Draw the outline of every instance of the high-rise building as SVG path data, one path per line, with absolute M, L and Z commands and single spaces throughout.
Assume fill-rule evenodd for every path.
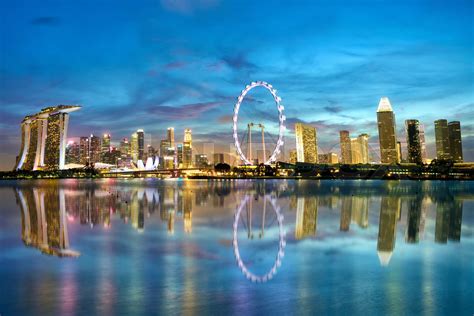
M 401 162 L 403 161 L 402 148 L 401 142 L 399 141 L 397 141 L 397 153 L 398 161 Z
M 451 159 L 455 162 L 463 162 L 462 142 L 460 121 L 451 121 L 453 122 L 449 122 L 448 127 L 449 145 L 450 149 L 450 153 Z
M 209 167 L 208 166 L 208 160 L 207 155 L 203 154 L 196 154 L 195 157 L 195 161 L 196 167 L 201 168 Z
M 399 156 L 397 153 L 397 147 L 396 128 L 395 115 L 392 109 L 389 99 L 386 97 L 381 97 L 377 111 L 377 116 L 379 139 L 381 159 L 382 163 L 394 164 L 399 162 Z
M 297 151 L 295 150 L 291 150 L 289 154 L 289 163 L 292 164 L 296 164 L 297 160 Z
M 354 164 L 365 163 L 365 164 L 369 162 L 368 145 L 368 137 L 370 137 L 366 134 L 361 134 L 356 138 L 351 138 L 350 141 L 350 151 L 351 163 Z
M 130 154 L 130 144 L 127 138 L 123 138 L 121 142 L 120 143 L 120 147 L 121 157 L 124 158 L 128 157 Z
M 90 157 L 89 152 L 90 148 L 89 141 L 89 137 L 80 137 L 79 148 L 79 163 L 85 165 L 89 163 L 90 163 Z
M 318 154 L 318 162 L 324 164 L 337 164 L 338 162 L 338 156 L 336 153 L 330 152 L 329 153 L 323 154 Z
M 169 127 L 167 130 L 167 140 L 169 141 L 170 145 L 170 147 L 175 147 L 175 140 L 174 133 L 174 129 L 173 127 Z
M 67 131 L 69 119 L 69 113 L 80 109 L 80 106 L 59 105 L 42 109 L 39 113 L 25 117 L 21 124 L 22 137 L 21 138 L 21 146 L 16 165 L 16 169 L 23 170 L 32 170 L 47 169 L 51 170 L 58 169 L 64 169 L 67 137 Z
M 80 162 L 80 148 L 78 143 L 74 141 L 69 141 L 66 147 L 66 154 L 65 163 L 68 164 L 79 164 Z
M 420 125 L 418 120 L 410 119 L 405 121 L 406 134 L 407 148 L 407 161 L 411 163 L 422 164 L 423 162 L 422 154 L 422 150 L 420 136 Z
M 340 139 L 341 159 L 341 163 L 346 164 L 350 164 L 352 163 L 351 150 L 351 140 L 350 136 L 349 131 L 345 130 L 341 131 L 340 132 Z
M 425 125 L 421 124 L 419 126 L 419 134 L 421 149 L 421 154 L 423 163 L 426 163 L 427 161 L 427 155 L 426 146 L 425 135 L 424 126 Z
M 177 160 L 178 166 L 179 168 L 183 168 L 183 144 L 177 144 Z
M 136 133 L 138 138 L 138 160 L 146 161 L 145 150 L 145 141 L 144 139 L 145 137 L 143 129 L 138 129 Z
M 102 150 L 101 142 L 101 138 L 92 134 L 91 133 L 89 142 L 90 146 L 89 150 L 90 162 L 93 163 L 102 162 L 101 159 L 101 148 Z
M 214 153 L 213 156 L 213 161 L 214 165 L 221 163 L 225 163 L 224 154 L 222 153 Z
M 184 168 L 188 168 L 192 167 L 192 133 L 191 129 L 185 129 L 184 134 L 183 150 L 182 154 L 183 166 Z
M 137 134 L 136 132 L 131 135 L 130 144 L 130 150 L 132 161 L 136 163 L 138 161 L 139 157 L 139 151 L 138 136 L 138 132 Z
M 101 143 L 102 148 L 101 151 L 103 155 L 107 153 L 108 152 L 110 152 L 111 148 L 111 135 L 106 133 L 106 134 L 103 135 L 102 140 L 102 145 Z
M 296 143 L 297 159 L 298 162 L 314 163 L 318 163 L 317 141 L 317 137 L 316 128 L 312 126 L 300 123 L 296 123 L 295 126 Z
M 449 137 L 447 120 L 443 119 L 439 119 L 434 122 L 435 126 L 435 130 L 436 146 L 437 159 L 446 160 L 451 159 L 450 148 Z

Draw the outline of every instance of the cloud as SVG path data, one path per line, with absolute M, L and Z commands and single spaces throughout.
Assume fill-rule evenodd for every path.
M 332 113 L 338 113 L 342 111 L 343 110 L 342 107 L 341 107 L 337 105 L 328 105 L 330 106 L 325 106 L 324 108 L 327 112 Z
M 193 119 L 198 118 L 204 113 L 219 106 L 225 104 L 219 100 L 214 102 L 207 102 L 188 104 L 184 104 L 176 106 L 157 105 L 150 109 L 151 113 L 161 118 L 168 119 L 174 119 L 178 120 Z
M 222 60 L 226 65 L 235 70 L 255 70 L 258 68 L 257 65 L 249 61 L 247 57 L 242 53 L 240 53 L 236 55 L 230 55 L 222 57 Z
M 44 16 L 42 17 L 38 17 L 31 20 L 31 24 L 34 25 L 39 25 L 54 26 L 60 24 L 60 18 L 52 16 Z
M 176 62 L 171 62 L 165 65 L 164 68 L 168 70 L 180 69 L 184 68 L 189 65 L 189 63 L 182 61 L 174 61 Z
M 186 15 L 191 15 L 198 11 L 206 10 L 214 7 L 218 5 L 219 1 L 215 0 L 161 0 L 161 4 L 163 8 L 169 11 Z

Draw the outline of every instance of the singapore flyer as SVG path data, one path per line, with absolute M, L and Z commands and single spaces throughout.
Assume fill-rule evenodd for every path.
M 284 124 L 286 118 L 283 113 L 284 107 L 281 103 L 281 98 L 277 94 L 277 90 L 273 88 L 273 86 L 266 82 L 262 81 L 255 81 L 257 82 L 252 82 L 248 85 L 242 91 L 234 107 L 233 122 L 233 136 L 236 149 L 242 161 L 247 165 L 252 165 L 252 162 L 246 157 L 241 148 L 241 145 L 238 139 L 237 127 L 239 110 L 242 102 L 249 91 L 254 88 L 259 86 L 263 87 L 269 91 L 273 97 L 277 108 L 279 120 L 279 124 L 278 139 L 275 147 L 271 155 L 271 156 L 263 163 L 267 165 L 275 162 L 279 155 L 281 151 L 281 147 L 284 143 L 283 139 L 286 128 Z
M 271 280 L 277 271 L 277 268 L 281 266 L 282 259 L 284 256 L 284 249 L 286 245 L 285 236 L 285 232 L 283 226 L 283 215 L 280 214 L 280 207 L 276 203 L 276 199 L 271 197 L 265 196 L 264 203 L 270 202 L 275 213 L 279 229 L 279 238 L 278 251 L 273 266 L 265 274 L 257 275 L 248 270 L 241 257 L 239 249 L 238 236 L 238 225 L 243 208 L 248 204 L 252 196 L 246 195 L 237 209 L 234 220 L 233 229 L 233 241 L 234 253 L 238 266 L 247 279 L 253 282 L 259 283 L 263 283 Z

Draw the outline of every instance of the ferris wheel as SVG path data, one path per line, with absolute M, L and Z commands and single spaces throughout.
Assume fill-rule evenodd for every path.
M 286 117 L 283 113 L 284 107 L 281 103 L 281 98 L 277 94 L 277 90 L 273 88 L 273 86 L 266 82 L 262 81 L 255 81 L 257 82 L 252 82 L 244 88 L 240 94 L 234 107 L 233 122 L 233 136 L 236 149 L 242 161 L 247 165 L 252 165 L 251 159 L 244 154 L 241 147 L 241 144 L 238 138 L 238 130 L 237 126 L 238 120 L 238 115 L 241 104 L 249 91 L 254 88 L 259 86 L 263 87 L 268 90 L 273 97 L 277 108 L 278 114 L 279 123 L 278 138 L 274 149 L 271 155 L 263 164 L 269 164 L 275 162 L 281 152 L 281 147 L 284 143 L 283 139 L 286 128 L 284 122 L 286 121 Z M 262 129 L 262 138 L 263 136 L 263 125 L 261 125 Z M 249 128 L 249 135 L 250 133 L 250 125 Z

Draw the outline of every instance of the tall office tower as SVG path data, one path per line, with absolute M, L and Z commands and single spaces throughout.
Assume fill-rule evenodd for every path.
M 156 154 L 155 148 L 151 145 L 149 145 L 151 144 L 147 145 L 147 158 L 150 157 L 152 157 L 153 158 Z
M 127 138 L 123 138 L 120 143 L 120 151 L 122 159 L 128 157 L 130 154 L 130 144 Z
M 181 168 L 183 167 L 183 144 L 177 144 L 177 159 L 178 167 Z
M 169 141 L 170 145 L 170 147 L 175 147 L 174 128 L 173 127 L 169 127 L 167 130 L 167 140 Z
M 66 147 L 66 152 L 65 163 L 67 164 L 71 164 L 71 163 L 75 164 L 79 164 L 80 162 L 80 148 L 78 143 L 73 141 L 69 141 Z
M 403 161 L 402 148 L 401 142 L 399 141 L 397 141 L 397 153 L 398 161 L 401 162 Z
M 295 150 L 290 150 L 289 157 L 289 163 L 292 164 L 296 164 L 297 160 L 297 151 Z
M 305 238 L 309 236 L 315 236 L 317 232 L 318 206 L 318 201 L 316 197 L 298 197 L 297 202 L 297 210 L 295 228 L 295 239 L 299 240 Z
M 137 162 L 139 158 L 139 150 L 138 137 L 138 133 L 136 132 L 131 135 L 130 144 L 130 151 L 131 157 L 133 162 Z
M 214 165 L 218 164 L 219 163 L 225 163 L 225 161 L 224 154 L 222 153 L 214 153 L 213 156 L 213 161 Z
M 146 161 L 145 152 L 145 144 L 144 137 L 145 137 L 143 129 L 138 129 L 136 133 L 137 134 L 138 152 L 138 160 Z
M 423 163 L 421 143 L 420 136 L 420 128 L 419 121 L 414 119 L 410 119 L 405 121 L 406 134 L 407 148 L 407 161 L 411 163 L 421 164 Z
M 101 162 L 101 138 L 92 134 L 91 134 L 89 143 L 90 145 L 89 156 L 90 154 L 90 162 L 93 163 Z
M 90 152 L 89 140 L 90 142 L 89 137 L 80 137 L 79 148 L 79 163 L 85 165 L 89 163 L 90 161 L 90 157 L 89 150 Z
M 296 143 L 297 159 L 298 162 L 314 163 L 318 163 L 317 140 L 317 135 L 316 128 L 309 125 L 304 124 L 300 123 L 296 123 L 295 126 Z
M 208 160 L 207 155 L 203 154 L 196 154 L 195 157 L 195 161 L 196 167 L 201 168 L 208 167 Z
M 450 153 L 451 159 L 455 162 L 463 162 L 462 142 L 460 121 L 451 121 L 453 122 L 449 122 L 448 127 L 449 145 L 450 149 Z
M 318 161 L 319 163 L 328 164 L 337 164 L 338 162 L 338 156 L 336 153 L 330 152 L 329 153 L 323 154 L 318 154 Z
M 163 157 L 167 156 L 169 151 L 170 145 L 169 141 L 166 139 L 164 139 L 160 141 L 160 156 Z
M 105 162 L 108 158 L 108 153 L 110 153 L 111 149 L 111 135 L 106 133 L 107 134 L 104 134 L 102 138 L 101 151 L 102 161 Z
M 381 158 L 382 163 L 394 164 L 399 162 L 399 156 L 397 153 L 397 149 L 396 128 L 395 115 L 392 109 L 389 99 L 386 97 L 381 97 L 377 111 L 377 116 L 379 139 Z
M 361 163 L 367 164 L 368 162 L 369 164 L 369 152 L 368 143 L 369 135 L 365 133 L 358 135 L 358 143 L 360 147 L 360 151 Z
M 421 154 L 423 163 L 426 163 L 427 161 L 427 157 L 426 146 L 425 135 L 424 126 L 425 125 L 421 124 L 419 126 L 419 134 L 421 149 Z
M 59 169 L 64 169 L 67 137 L 67 131 L 69 119 L 69 113 L 80 109 L 80 106 L 59 105 L 54 107 L 43 108 L 39 113 L 25 117 L 21 124 L 21 134 L 22 132 L 20 152 L 16 164 L 16 169 L 23 170 L 33 170 L 46 169 L 50 170 Z
M 350 153 L 351 158 L 351 162 L 352 164 L 356 164 L 361 163 L 361 155 L 359 143 L 357 138 L 351 138 L 350 141 L 351 155 Z
M 401 202 L 399 197 L 387 195 L 388 196 L 382 196 L 380 212 L 379 225 L 378 239 L 377 244 L 377 249 L 380 262 L 382 266 L 387 266 L 389 263 L 393 253 L 395 247 L 396 235 L 397 220 L 400 214 L 401 210 Z
M 182 153 L 183 168 L 190 168 L 192 165 L 192 133 L 191 129 L 185 129 L 184 134 L 184 139 Z
M 436 149 L 437 155 L 437 159 L 446 160 L 451 159 L 450 148 L 448 128 L 447 120 L 443 119 L 439 119 L 434 122 L 435 126 Z
M 344 131 L 340 131 L 340 139 L 341 159 L 341 163 L 344 164 L 350 164 L 352 163 L 351 150 L 351 140 L 350 136 L 349 131 L 343 130 Z

